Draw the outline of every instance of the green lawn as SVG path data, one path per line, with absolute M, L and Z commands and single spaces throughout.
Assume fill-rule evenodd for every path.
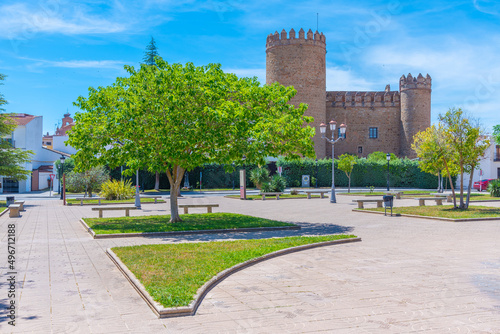
M 201 190 L 202 192 L 219 191 L 233 191 L 233 190 L 232 188 L 202 188 Z M 151 190 L 146 190 L 143 192 L 152 194 L 157 193 L 169 193 L 171 189 L 161 189 L 157 191 L 153 189 L 149 189 Z M 193 188 L 190 190 L 182 190 L 181 188 L 181 192 L 190 192 L 188 191 L 195 192 L 200 192 L 200 188 Z M 247 186 L 247 190 L 253 190 L 256 188 L 248 188 Z M 234 190 L 237 191 L 239 191 L 239 187 L 236 187 Z
M 269 227 L 294 226 L 294 224 L 238 214 L 228 213 L 208 213 L 206 214 L 190 214 L 180 215 L 183 222 L 175 223 L 169 223 L 170 215 L 154 216 L 126 217 L 104 218 L 84 218 L 83 220 L 93 229 L 96 234 L 137 233 L 152 232 L 162 232 L 185 231 L 201 230 L 246 228 Z
M 471 192 L 470 199 L 472 201 L 487 201 L 496 200 L 500 201 L 500 197 L 492 197 L 490 194 L 485 192 L 481 193 L 475 192 Z M 402 197 L 414 198 L 423 197 L 421 198 L 430 197 L 436 197 L 436 195 L 432 195 L 428 194 L 424 195 L 413 195 L 407 196 L 405 192 Z M 456 192 L 457 203 L 458 202 L 460 197 L 458 192 L 457 194 Z M 464 202 L 466 199 L 466 193 L 464 193 Z
M 480 206 L 469 206 L 469 209 L 465 210 L 453 209 L 453 206 L 448 205 L 442 206 L 433 205 L 429 206 L 422 206 L 400 207 L 393 208 L 393 214 L 407 214 L 423 216 L 457 219 L 472 218 L 487 218 L 496 217 L 500 218 L 500 208 Z M 377 211 L 384 212 L 384 208 L 371 208 L 367 209 L 362 209 L 368 211 Z
M 8 209 L 5 207 L 0 207 L 0 214 L 6 210 Z
M 7 210 L 6 203 L 6 201 L 0 201 L 0 213 L 1 213 L 6 210 Z
M 369 192 L 353 192 L 349 193 L 339 192 L 336 194 L 341 195 L 355 196 L 378 195 L 386 195 L 387 191 L 381 192 L 371 192 L 367 191 Z M 403 196 L 410 195 L 425 194 L 429 195 L 431 191 L 413 190 L 411 191 L 403 191 Z
M 122 200 L 101 200 L 101 204 L 130 204 L 135 203 L 135 199 L 133 197 L 132 199 Z M 80 200 L 78 199 L 67 199 L 67 203 L 73 205 L 80 205 Z M 154 203 L 154 199 L 150 198 L 141 198 L 141 203 Z M 97 204 L 100 202 L 97 200 L 87 200 L 82 203 L 86 204 Z M 164 203 L 165 201 L 161 199 L 157 199 L 159 203 Z
M 173 244 L 150 245 L 118 247 L 112 249 L 122 261 L 144 286 L 153 299 L 165 307 L 173 307 L 188 306 L 193 299 L 198 289 L 218 273 L 233 266 L 251 259 L 256 258 L 275 251 L 301 245 L 356 237 L 352 235 L 326 235 L 328 236 L 305 237 L 296 237 L 250 240 Z
M 306 198 L 307 198 L 307 194 L 299 194 L 295 195 L 287 194 L 284 194 L 280 195 L 280 200 L 283 199 Z M 249 200 L 262 200 L 262 195 L 248 195 L 245 197 Z M 266 200 L 276 200 L 276 196 L 266 196 Z M 240 198 L 240 195 L 228 195 L 224 197 L 233 198 Z M 315 198 L 320 198 L 320 195 L 313 195 L 310 197 Z

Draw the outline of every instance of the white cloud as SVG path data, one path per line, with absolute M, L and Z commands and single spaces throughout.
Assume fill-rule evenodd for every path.
M 340 68 L 336 67 L 326 67 L 326 91 L 360 91 L 381 90 L 385 87 L 380 88 L 374 87 L 374 84 L 367 81 L 366 79 L 357 77 L 351 70 L 344 70 Z
M 37 68 L 44 67 L 50 67 L 73 68 L 82 68 L 115 69 L 120 69 L 124 67 L 125 62 L 116 60 L 79 60 L 57 61 L 53 61 L 40 59 L 36 59 L 26 58 L 21 57 L 18 59 L 22 59 L 32 61 L 33 63 L 27 66 L 32 70 Z
M 122 32 L 127 28 L 124 24 L 115 22 L 87 14 L 80 10 L 69 13 L 55 2 L 57 4 L 49 8 L 40 3 L 38 7 L 31 8 L 23 4 L 3 5 L 0 9 L 0 24 L 2 31 L 1 38 L 17 39 L 15 38 L 26 39 L 37 33 L 57 33 L 69 35 L 92 34 L 102 34 Z
M 499 14 L 500 16 L 500 3 L 496 0 L 473 0 L 474 6 L 477 10 L 484 13 L 498 16 Z

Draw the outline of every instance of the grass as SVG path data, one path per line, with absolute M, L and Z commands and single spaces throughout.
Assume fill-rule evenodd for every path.
M 150 245 L 119 247 L 112 249 L 122 261 L 144 286 L 153 299 L 165 307 L 173 307 L 188 306 L 193 299 L 198 289 L 218 273 L 235 265 L 264 255 L 279 250 L 301 245 L 356 237 L 352 235 L 326 235 L 328 236 L 304 237 L 293 237 L 268 239 L 194 243 Z
M 6 201 L 0 201 L 0 213 L 1 213 L 7 210 L 6 203 Z
M 5 207 L 0 207 L 0 214 L 3 212 L 7 210 L 7 208 Z
M 295 195 L 287 194 L 284 194 L 280 195 L 280 200 L 283 199 L 303 198 L 307 198 L 307 194 L 299 194 Z M 262 200 L 262 195 L 247 195 L 246 198 L 250 200 Z M 224 197 L 233 198 L 240 198 L 240 195 L 228 195 Z M 266 200 L 271 199 L 276 199 L 276 197 L 274 196 L 266 196 Z M 313 195 L 310 197 L 315 198 L 320 198 L 320 195 Z
M 101 200 L 101 204 L 128 204 L 135 203 L 135 199 L 133 197 L 132 199 L 122 200 Z M 80 200 L 78 199 L 67 199 L 67 203 L 69 204 L 76 205 L 80 205 Z M 141 203 L 154 203 L 154 199 L 150 198 L 141 198 Z M 86 200 L 82 203 L 87 204 L 97 204 L 100 202 L 97 200 Z M 161 199 L 157 199 L 159 203 L 164 203 L 165 201 Z
M 500 201 L 500 197 L 493 197 L 488 193 L 472 193 L 471 191 L 470 200 L 473 201 L 488 201 L 495 200 Z M 421 195 L 407 196 L 405 192 L 402 197 L 408 197 L 406 198 L 421 197 L 423 198 L 428 197 L 436 197 L 436 195 L 429 195 L 431 194 Z M 457 194 L 456 192 L 456 197 L 458 203 L 460 197 L 458 192 Z M 464 193 L 464 202 L 466 199 L 467 195 L 468 194 Z
M 239 214 L 227 213 L 208 213 L 206 214 L 190 214 L 180 215 L 183 222 L 173 223 L 169 223 L 170 215 L 150 216 L 128 217 L 100 218 L 84 218 L 84 221 L 93 229 L 96 234 L 137 233 L 152 232 L 164 232 L 185 231 L 202 230 L 247 228 L 270 227 L 295 226 L 294 224 Z
M 372 195 L 386 195 L 387 191 L 382 191 L 384 192 L 377 191 L 371 192 L 367 191 L 369 192 L 354 192 L 348 193 L 340 192 L 336 194 L 341 195 L 356 196 L 363 195 L 361 196 Z M 415 190 L 411 190 L 413 191 L 403 191 L 403 196 L 410 195 L 425 194 L 429 195 L 431 191 Z M 390 190 L 393 191 L 395 190 Z
M 219 191 L 233 191 L 232 187 L 230 188 L 202 188 L 201 190 L 202 192 Z M 143 191 L 147 193 L 166 193 L 170 192 L 170 189 L 160 189 L 159 191 L 152 189 L 148 190 Z M 181 189 L 181 192 L 200 192 L 200 188 L 193 188 L 190 190 L 185 190 Z M 239 187 L 235 187 L 234 191 L 239 191 Z M 251 188 L 247 187 L 247 190 L 253 190 L 256 188 Z
M 422 216 L 456 219 L 473 218 L 489 218 L 496 217 L 500 218 L 500 208 L 480 206 L 469 206 L 468 210 L 453 209 L 453 206 L 448 205 L 442 206 L 433 205 L 431 206 L 421 206 L 399 207 L 393 208 L 393 214 L 408 214 Z M 367 209 L 362 209 L 368 211 L 377 211 L 384 212 L 384 208 L 371 208 Z

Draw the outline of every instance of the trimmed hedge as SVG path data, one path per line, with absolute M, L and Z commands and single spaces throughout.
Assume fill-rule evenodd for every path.
M 327 187 L 331 186 L 332 159 L 324 159 L 316 161 L 311 159 L 303 159 L 299 161 L 290 161 L 280 158 L 276 165 L 283 167 L 283 176 L 286 179 L 288 187 L 301 187 L 301 175 L 309 175 L 317 180 L 319 187 Z M 421 171 L 418 165 L 418 161 L 414 161 L 407 159 L 391 160 L 389 170 L 391 187 L 403 187 L 428 189 L 437 188 L 438 184 L 438 180 L 436 176 Z M 358 159 L 354 166 L 351 178 L 351 187 L 367 187 L 372 186 L 379 187 L 383 187 L 387 185 L 387 161 L 371 161 L 364 159 Z M 338 169 L 338 162 L 336 159 L 335 164 L 335 186 L 348 187 L 348 179 L 344 172 Z

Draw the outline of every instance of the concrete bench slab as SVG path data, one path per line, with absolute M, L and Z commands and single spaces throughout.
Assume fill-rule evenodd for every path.
M 310 195 L 315 194 L 320 194 L 320 198 L 325 198 L 324 194 L 329 192 L 332 190 L 304 190 L 300 191 L 307 194 L 307 199 L 311 199 L 313 197 Z
M 21 205 L 19 204 L 11 204 L 8 206 L 9 210 L 9 217 L 12 218 L 16 217 L 20 217 L 20 211 Z
M 125 216 L 129 216 L 129 211 L 132 210 L 137 210 L 137 207 L 131 206 L 125 207 L 104 207 L 92 208 L 92 211 L 99 211 L 99 218 L 103 218 L 103 211 L 110 211 L 125 210 Z
M 385 194 L 387 195 L 391 195 L 395 196 L 396 199 L 401 199 L 401 195 L 402 196 L 404 192 L 400 191 L 390 191 Z
M 265 200 L 266 196 L 276 196 L 276 199 L 279 200 L 279 196 L 283 194 L 282 192 L 266 192 L 258 194 L 262 196 L 262 200 Z
M 364 208 L 364 203 L 377 203 L 377 207 L 383 207 L 382 202 L 383 204 L 383 199 L 355 199 L 357 200 L 353 200 L 353 202 L 357 202 L 359 210 Z
M 452 201 L 452 194 L 450 193 L 431 193 L 430 195 L 437 197 L 445 197 L 448 203 L 451 203 Z
M 219 207 L 219 204 L 182 204 L 184 205 L 179 205 L 179 208 L 183 208 L 184 210 L 184 214 L 188 214 L 189 207 L 190 208 L 200 208 L 206 207 L 207 209 L 207 213 L 212 213 L 212 208 L 217 207 Z
M 19 204 L 20 206 L 20 211 L 24 211 L 24 205 L 25 201 L 15 201 L 14 205 L 15 204 Z
M 102 200 L 106 199 L 102 197 L 80 197 L 75 199 L 80 200 L 80 205 L 83 206 L 83 202 L 86 201 L 94 200 L 98 200 L 98 205 L 101 205 L 101 200 Z
M 428 197 L 426 198 L 416 198 L 414 199 L 419 200 L 419 206 L 425 206 L 425 201 L 430 200 L 432 200 L 436 202 L 436 205 L 443 205 L 442 202 L 444 198 L 445 197 Z

